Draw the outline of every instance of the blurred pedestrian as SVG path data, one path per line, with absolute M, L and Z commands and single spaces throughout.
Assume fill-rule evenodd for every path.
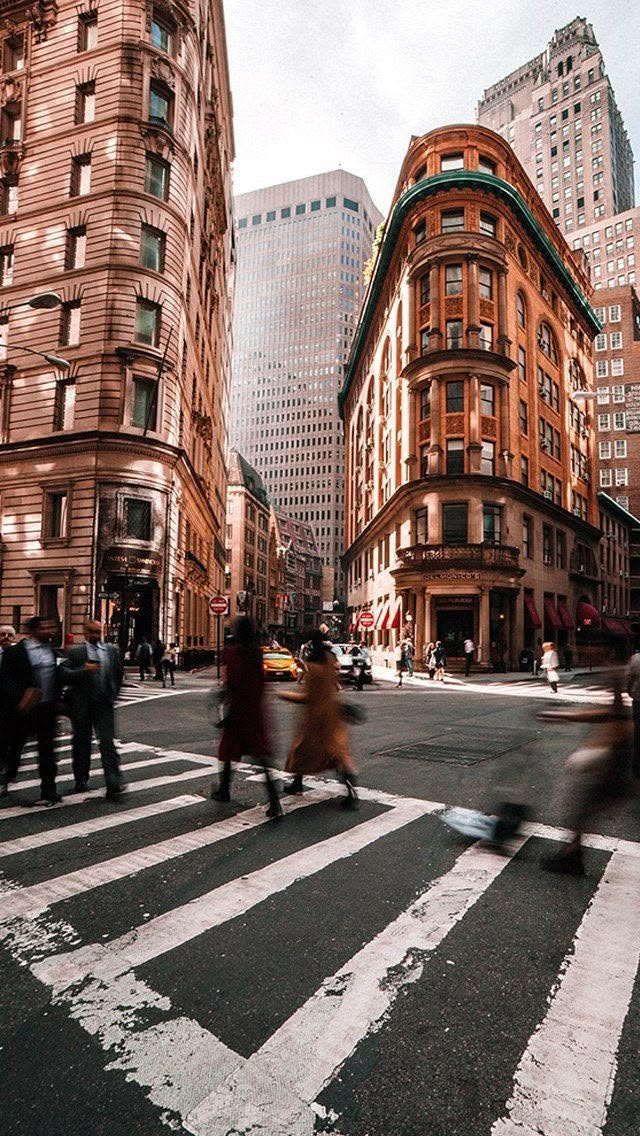
M 632 770 L 635 777 L 640 779 L 640 652 L 635 652 L 632 657 L 628 666 L 626 688 L 628 693 L 632 700 L 634 733 L 633 742 L 633 749 Z
M 415 650 L 412 638 L 408 635 L 404 641 L 403 645 L 406 668 L 409 677 L 413 677 L 414 671 L 414 666 Z
M 444 682 L 445 673 L 445 669 L 447 661 L 445 649 L 441 642 L 437 640 L 433 654 L 433 659 L 435 666 L 435 680 Z
M 173 641 L 164 652 L 162 663 L 162 683 L 164 688 L 166 685 L 167 674 L 170 678 L 171 686 L 175 686 L 175 673 L 177 658 L 177 652 L 176 645 Z
M 165 650 L 165 645 L 161 639 L 157 639 L 154 644 L 152 650 L 152 659 L 155 671 L 153 681 L 163 681 L 163 661 Z
M 2 692 L 2 674 L 3 656 L 12 646 L 15 640 L 15 628 L 10 625 L 1 625 L 0 630 L 0 785 L 3 781 L 3 772 L 7 766 L 7 761 L 9 741 L 9 733 L 7 719 L 7 708 L 4 703 Z
M 564 665 L 565 672 L 569 672 L 572 670 L 572 666 L 573 656 L 571 646 L 567 643 L 565 646 L 563 651 Z
M 61 682 L 69 687 L 67 703 L 73 728 L 72 763 L 75 784 L 72 792 L 83 792 L 89 789 L 92 738 L 94 731 L 98 741 L 106 786 L 106 799 L 117 800 L 123 790 L 119 756 L 114 741 L 114 706 L 122 684 L 123 670 L 119 651 L 116 647 L 103 641 L 101 623 L 96 620 L 85 620 L 83 627 L 85 643 L 69 648 L 60 668 Z
M 396 674 L 398 679 L 397 686 L 398 688 L 402 687 L 404 672 L 406 668 L 406 660 L 402 643 L 399 642 L 394 649 L 394 658 L 396 669 Z
M 432 641 L 424 647 L 424 658 L 425 668 L 431 680 L 433 680 L 435 673 L 435 661 L 434 657 L 435 645 Z
M 546 672 L 547 681 L 553 693 L 557 693 L 558 689 L 559 677 L 558 671 L 559 665 L 559 658 L 556 650 L 555 645 L 551 640 L 542 644 L 543 650 L 542 660 L 540 665 L 542 670 Z
M 224 684 L 223 717 L 219 724 L 223 731 L 217 755 L 220 767 L 218 788 L 211 787 L 210 798 L 220 802 L 229 802 L 232 773 L 231 765 L 247 756 L 262 765 L 265 776 L 268 799 L 267 816 L 274 820 L 282 817 L 282 810 L 277 791 L 268 764 L 272 754 L 267 725 L 265 703 L 265 682 L 262 656 L 253 621 L 244 615 L 236 621 L 233 642 L 225 648 L 222 660 L 224 671 Z
M 57 670 L 57 658 L 51 642 L 57 630 L 56 622 L 42 616 L 33 616 L 26 623 L 27 635 L 17 644 L 2 654 L 2 697 L 5 708 L 5 727 L 9 734 L 4 767 L 0 773 L 0 796 L 6 796 L 9 782 L 16 777 L 24 744 L 30 736 L 36 736 L 38 751 L 38 763 L 41 785 L 41 802 L 49 805 L 62 801 L 56 789 L 56 763 L 54 745 L 57 705 L 60 691 Z
M 465 669 L 465 677 L 469 676 L 474 659 L 475 651 L 475 645 L 473 640 L 470 636 L 464 639 Z
M 539 637 L 536 642 L 536 645 L 533 662 L 533 670 L 534 678 L 538 676 L 540 671 L 543 654 L 544 654 L 542 641 Z
M 136 650 L 135 657 L 139 665 L 139 675 L 141 683 L 145 681 L 146 675 L 149 671 L 152 654 L 151 647 L 145 637 L 143 636 Z
M 280 698 L 304 704 L 302 725 L 287 758 L 285 769 L 293 778 L 284 788 L 284 792 L 296 794 L 304 791 L 303 775 L 322 772 L 328 769 L 336 769 L 347 790 L 343 805 L 348 808 L 358 808 L 355 767 L 349 749 L 343 709 L 338 698 L 339 684 L 338 680 L 339 666 L 333 654 L 324 641 L 323 633 L 319 629 L 312 632 L 307 662 L 307 671 L 301 692 L 282 691 Z
M 566 764 L 566 789 L 569 801 L 569 825 L 573 833 L 570 842 L 557 853 L 542 860 L 542 865 L 546 870 L 577 875 L 585 874 L 582 856 L 582 836 L 592 818 L 606 806 L 623 799 L 630 789 L 628 776 L 633 745 L 633 726 L 630 713 L 622 702 L 621 683 L 616 679 L 612 704 L 602 709 L 549 711 L 538 716 L 547 720 L 563 720 L 590 723 L 593 727 L 584 743 L 568 757 Z

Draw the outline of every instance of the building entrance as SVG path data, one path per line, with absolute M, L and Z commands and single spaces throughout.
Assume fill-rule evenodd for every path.
M 143 580 L 112 575 L 107 578 L 106 589 L 108 594 L 106 619 L 109 636 L 117 642 L 124 653 L 132 644 L 136 646 L 144 636 L 150 644 L 158 638 L 159 630 L 159 588 L 156 580 Z
M 468 605 L 451 607 L 439 606 L 436 611 L 436 638 L 443 644 L 448 658 L 464 658 L 464 639 L 474 637 L 474 615 L 473 600 L 470 600 Z

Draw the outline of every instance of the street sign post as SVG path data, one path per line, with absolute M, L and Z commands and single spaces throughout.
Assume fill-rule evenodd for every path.
M 368 630 L 372 628 L 374 624 L 374 616 L 372 612 L 368 611 L 364 611 L 360 614 L 359 621 L 360 626 L 366 630 Z
M 229 615 L 229 601 L 227 597 L 220 595 L 216 595 L 210 598 L 209 605 L 209 610 L 216 618 L 216 659 L 217 679 L 220 680 L 220 645 L 221 637 L 220 633 L 221 627 L 221 617 Z

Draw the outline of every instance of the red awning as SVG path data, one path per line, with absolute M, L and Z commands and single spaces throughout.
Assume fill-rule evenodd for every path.
M 385 601 L 378 609 L 373 626 L 373 630 L 383 630 L 385 626 L 385 623 L 389 607 L 389 601 Z
M 564 600 L 559 598 L 557 601 L 557 610 L 561 620 L 563 629 L 572 630 L 574 626 L 573 620 Z
M 593 626 L 600 627 L 600 615 L 596 609 L 589 603 L 584 601 L 580 601 L 577 606 L 577 622 L 587 627 Z
M 626 637 L 631 635 L 631 629 L 628 623 L 624 620 L 613 617 L 608 617 L 602 616 L 602 624 L 604 628 L 612 634 L 619 637 Z
M 563 624 L 561 619 L 552 600 L 549 598 L 545 597 L 544 602 L 545 610 L 545 614 L 548 622 L 554 630 L 563 630 Z
M 624 633 L 626 636 L 633 637 L 633 632 L 630 624 L 626 619 L 622 619 L 619 621 L 624 629 Z
M 400 630 L 401 625 L 402 607 L 402 597 L 398 596 L 394 603 L 390 604 L 389 613 L 385 627 L 388 630 Z
M 539 629 L 543 627 L 535 605 L 533 597 L 525 593 L 524 595 L 525 617 L 530 626 L 535 629 Z

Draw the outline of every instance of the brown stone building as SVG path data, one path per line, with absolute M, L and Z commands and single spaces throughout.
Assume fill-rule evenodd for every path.
M 297 646 L 304 634 L 319 624 L 321 615 L 322 561 L 317 545 L 313 526 L 288 515 L 279 509 L 271 508 L 271 524 L 273 539 L 271 547 L 270 580 L 271 580 L 269 630 L 288 646 Z
M 492 131 L 479 127 L 454 125 L 413 140 L 404 161 L 384 237 L 355 339 L 342 394 L 348 459 L 346 556 L 352 625 L 365 608 L 375 612 L 374 644 L 380 654 L 388 653 L 408 615 L 412 616 L 418 650 L 429 640 L 443 639 L 452 658 L 461 654 L 464 637 L 474 638 L 482 664 L 509 665 L 542 635 L 573 643 L 586 605 L 597 604 L 599 529 L 593 465 L 593 437 L 584 411 L 570 396 L 592 384 L 592 341 L 599 327 L 588 301 L 589 283 L 510 147 Z
M 601 583 L 599 604 L 602 628 L 615 638 L 626 649 L 635 635 L 630 622 L 630 617 L 637 618 L 632 610 L 631 595 L 631 553 L 634 538 L 640 522 L 605 492 L 598 493 L 599 524 L 602 534 L 600 549 L 600 575 Z
M 222 2 L 215 0 L 193 9 L 179 1 L 40 2 L 6 4 L 1 46 L 2 147 L 0 158 L 0 282 L 4 311 L 46 288 L 60 294 L 59 312 L 37 312 L 23 306 L 0 317 L 1 411 L 0 465 L 2 561 L 0 618 L 18 623 L 36 608 L 58 618 L 63 632 L 79 632 L 84 615 L 96 611 L 121 644 L 146 634 L 195 646 L 209 642 L 208 596 L 223 588 L 227 426 L 230 360 L 229 292 L 232 254 L 230 175 L 233 139 Z M 27 348 L 64 355 L 71 367 L 59 373 Z
M 266 626 L 268 606 L 268 570 L 270 507 L 265 487 L 261 477 L 236 449 L 230 451 L 227 497 L 227 567 L 225 585 L 229 601 L 230 620 L 241 614 L 246 614 L 255 619 L 259 631 Z

